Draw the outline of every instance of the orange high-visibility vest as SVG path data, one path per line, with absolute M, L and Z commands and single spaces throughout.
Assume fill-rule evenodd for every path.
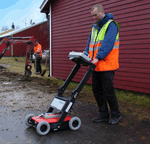
M 119 31 L 116 37 L 116 40 L 114 44 L 114 46 L 112 50 L 110 52 L 103 60 L 99 60 L 96 64 L 95 72 L 96 71 L 102 71 L 117 70 L 115 69 L 119 68 L 119 59 L 118 61 L 119 57 Z M 97 55 L 99 49 L 101 48 L 102 42 L 104 39 L 106 31 L 109 25 L 113 20 L 109 20 L 106 24 L 105 23 L 101 29 L 97 35 L 97 33 L 98 29 L 93 27 L 92 29 L 91 36 L 91 40 L 89 46 L 89 57 L 95 59 L 95 58 Z M 119 30 L 119 25 L 118 23 L 114 21 L 118 27 Z
M 38 42 L 37 46 L 34 46 L 34 53 L 35 51 L 38 55 L 39 53 L 41 58 L 42 56 L 42 47 Z

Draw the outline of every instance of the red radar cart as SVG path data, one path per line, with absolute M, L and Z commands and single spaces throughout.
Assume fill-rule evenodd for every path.
M 79 129 L 81 125 L 81 121 L 80 118 L 76 117 L 72 117 L 70 116 L 72 108 L 78 95 L 87 81 L 90 77 L 92 73 L 95 68 L 95 65 L 89 61 L 91 61 L 91 59 L 83 53 L 79 52 L 70 52 L 68 56 L 70 60 L 71 60 L 76 63 L 68 77 L 65 81 L 63 85 L 58 89 L 58 93 L 55 97 L 51 103 L 49 108 L 47 112 L 45 113 L 39 114 L 41 115 L 35 116 L 34 114 L 30 114 L 26 116 L 25 120 L 25 124 L 30 127 L 34 127 L 39 135 L 45 135 L 49 133 L 49 131 L 55 131 L 61 129 L 65 129 L 69 128 L 72 130 L 77 130 Z M 75 90 L 72 91 L 70 99 L 69 97 L 67 97 L 63 96 L 63 94 L 69 84 L 80 68 L 82 66 L 87 66 L 88 68 L 84 76 Z

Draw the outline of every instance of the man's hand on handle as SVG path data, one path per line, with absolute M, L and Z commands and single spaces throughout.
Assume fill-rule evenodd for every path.
M 98 62 L 99 61 L 96 57 L 92 62 L 94 64 Z

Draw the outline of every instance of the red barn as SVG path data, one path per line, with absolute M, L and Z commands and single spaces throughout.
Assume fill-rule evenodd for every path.
M 37 39 L 42 46 L 43 51 L 44 50 L 48 50 L 49 48 L 49 24 L 46 20 L 46 22 L 43 22 L 36 24 L 33 25 L 25 28 L 23 29 L 19 29 L 8 33 L 0 36 L 0 40 L 1 39 L 6 36 L 18 37 L 33 36 Z M 6 51 L 5 56 L 24 56 L 26 55 L 26 51 L 27 45 L 25 44 L 19 44 L 17 45 L 13 45 L 8 48 L 10 49 Z
M 117 0 L 110 1 L 102 0 L 72 0 L 44 0 L 40 8 L 42 13 L 46 13 L 49 18 L 50 26 L 50 56 L 51 60 L 50 67 L 50 75 L 57 78 L 66 79 L 72 68 L 74 64 L 68 58 L 68 54 L 72 51 L 83 52 L 86 46 L 88 36 L 91 30 L 91 24 L 95 22 L 92 17 L 90 11 L 91 7 L 95 4 L 99 3 L 103 5 L 105 13 L 112 13 L 115 19 L 120 25 L 120 68 L 116 72 L 114 83 L 115 88 L 135 91 L 139 92 L 150 93 L 150 39 L 150 15 L 149 13 L 150 1 L 142 0 L 144 1 L 134 0 L 123 0 L 125 1 Z M 74 81 L 79 81 L 83 74 L 84 68 L 79 73 L 79 75 L 75 77 Z M 87 83 L 91 83 L 90 79 Z

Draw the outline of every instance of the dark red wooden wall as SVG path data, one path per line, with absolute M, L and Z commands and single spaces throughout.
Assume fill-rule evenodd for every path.
M 150 16 L 149 12 L 150 2 L 149 0 L 115 0 L 111 1 L 101 0 L 72 0 L 55 0 L 52 4 L 52 13 L 51 18 L 52 32 L 52 76 L 59 78 L 66 79 L 74 65 L 74 63 L 69 60 L 68 57 L 69 52 L 74 51 L 82 52 L 85 49 L 88 37 L 91 30 L 91 24 L 95 22 L 92 17 L 90 11 L 91 7 L 95 4 L 99 3 L 103 5 L 105 13 L 111 13 L 114 15 L 115 19 L 120 25 L 120 59 L 119 57 L 120 64 L 120 68 L 116 72 L 114 83 L 115 88 L 130 90 L 140 92 L 150 93 L 150 39 Z M 79 81 L 83 75 L 83 72 L 86 72 L 86 69 L 82 68 L 79 73 L 75 76 L 74 81 Z M 87 82 L 91 84 L 91 79 Z
M 11 56 L 11 47 L 9 47 L 9 49 L 5 52 L 4 56 Z M 0 54 L 3 52 L 4 48 L 0 47 Z

